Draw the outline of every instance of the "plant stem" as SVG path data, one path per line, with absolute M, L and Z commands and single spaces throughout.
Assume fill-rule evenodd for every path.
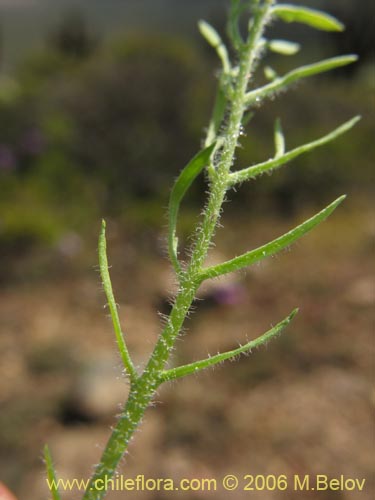
M 253 23 L 247 40 L 239 49 L 239 73 L 235 83 L 225 135 L 225 140 L 220 159 L 211 177 L 209 199 L 203 215 L 203 219 L 197 231 L 190 261 L 180 276 L 180 289 L 176 296 L 173 307 L 164 329 L 142 374 L 139 378 L 132 381 L 128 400 L 120 417 L 109 439 L 98 466 L 84 495 L 82 500 L 100 500 L 106 495 L 106 490 L 102 488 L 113 475 L 128 446 L 133 433 L 140 423 L 145 411 L 162 381 L 161 374 L 169 358 L 177 336 L 180 332 L 200 284 L 199 277 L 213 238 L 227 190 L 230 184 L 230 172 L 241 131 L 241 125 L 246 106 L 246 95 L 254 63 L 258 54 L 258 46 L 273 0 L 266 0 L 262 6 L 257 5 Z

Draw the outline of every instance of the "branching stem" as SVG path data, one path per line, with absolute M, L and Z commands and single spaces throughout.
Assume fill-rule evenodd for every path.
M 229 186 L 229 176 L 240 134 L 243 115 L 246 110 L 245 101 L 253 64 L 257 56 L 257 47 L 274 0 L 266 0 L 262 6 L 257 6 L 252 27 L 247 40 L 239 50 L 239 73 L 237 78 L 229 113 L 228 124 L 225 134 L 226 138 L 220 159 L 212 176 L 207 206 L 204 212 L 203 219 L 198 229 L 190 261 L 186 269 L 180 275 L 180 289 L 177 295 L 167 323 L 156 344 L 153 352 L 143 372 L 140 377 L 132 381 L 129 398 L 109 440 L 89 485 L 82 500 L 101 500 L 106 493 L 98 487 L 105 481 L 112 477 L 127 448 L 134 431 L 138 426 L 144 413 L 162 380 L 162 375 L 165 365 L 168 360 L 172 349 L 193 301 L 199 284 L 199 276 L 213 238 L 226 192 Z
M 244 169 L 232 171 L 236 150 L 243 125 L 252 113 L 249 109 L 254 103 L 272 95 L 298 80 L 354 62 L 357 56 L 343 56 L 300 67 L 281 77 L 268 70 L 271 82 L 260 88 L 249 90 L 249 84 L 261 51 L 269 47 L 285 54 L 291 54 L 297 48 L 287 41 L 269 43 L 262 37 L 269 17 L 276 16 L 287 22 L 300 22 L 319 29 L 339 32 L 343 27 L 339 21 L 322 12 L 283 3 L 275 6 L 277 0 L 232 0 L 227 31 L 237 58 L 234 62 L 229 60 L 229 52 L 217 31 L 207 23 L 201 21 L 200 29 L 207 41 L 216 49 L 223 67 L 211 122 L 208 128 L 204 149 L 193 158 L 182 171 L 171 192 L 169 207 L 169 230 L 168 249 L 179 287 L 167 322 L 142 373 L 138 373 L 131 359 L 122 330 L 109 274 L 104 220 L 99 240 L 99 259 L 101 276 L 122 361 L 130 380 L 130 393 L 82 499 L 87 500 L 102 500 L 108 490 L 106 486 L 114 475 L 131 439 L 160 384 L 201 370 L 235 357 L 267 342 L 287 326 L 296 314 L 296 310 L 266 333 L 236 349 L 179 367 L 165 369 L 176 340 L 188 315 L 197 291 L 202 282 L 243 268 L 281 251 L 301 237 L 330 215 L 346 196 L 342 196 L 309 219 L 287 233 L 264 245 L 220 264 L 209 267 L 204 266 L 213 239 L 227 191 L 237 184 L 279 168 L 295 158 L 325 144 L 346 132 L 359 120 L 358 116 L 345 123 L 325 136 L 286 152 L 285 141 L 280 122 L 275 123 L 275 155 L 271 159 Z M 200 222 L 197 227 L 188 263 L 180 262 L 178 249 L 177 222 L 180 205 L 191 184 L 206 167 L 209 181 L 209 190 L 207 203 Z M 49 448 L 45 447 L 45 458 L 48 478 L 51 484 L 57 480 Z M 240 33 L 240 15 L 250 9 L 252 13 L 247 38 Z M 58 487 L 50 489 L 54 500 L 60 500 Z

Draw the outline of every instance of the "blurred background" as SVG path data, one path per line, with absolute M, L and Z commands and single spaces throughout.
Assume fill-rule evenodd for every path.
M 96 248 L 101 216 L 107 218 L 109 255 L 116 296 L 131 352 L 142 367 L 161 328 L 157 312 L 166 313 L 173 282 L 166 254 L 166 208 L 173 179 L 199 148 L 211 110 L 217 73 L 216 55 L 198 36 L 196 21 L 203 17 L 223 31 L 228 1 L 222 0 L 0 0 L 0 478 L 23 500 L 48 498 L 40 450 L 49 442 L 61 478 L 87 478 L 102 449 L 128 390 L 118 357 L 98 273 Z M 287 332 L 267 347 L 215 370 L 162 387 L 156 406 L 149 410 L 120 472 L 130 477 L 221 477 L 227 474 L 321 474 L 367 478 L 365 492 L 309 492 L 308 499 L 371 499 L 374 486 L 373 408 L 375 397 L 373 386 L 373 239 L 375 231 L 372 207 L 374 122 L 374 3 L 370 0 L 322 0 L 303 3 L 328 10 L 348 25 L 345 33 L 327 34 L 297 25 L 272 24 L 271 34 L 300 42 L 304 47 L 295 57 L 268 56 L 266 62 L 282 73 L 300 64 L 351 51 L 360 55 L 359 63 L 302 83 L 262 107 L 246 128 L 236 162 L 240 168 L 271 156 L 274 117 L 281 117 L 289 148 L 317 138 L 358 113 L 363 120 L 347 135 L 282 169 L 232 193 L 210 259 L 217 262 L 277 237 L 343 193 L 349 194 L 343 206 L 324 224 L 285 253 L 202 291 L 203 300 L 188 323 L 189 332 L 178 344 L 173 363 L 185 363 L 235 346 L 262 333 L 299 305 L 301 312 Z M 186 247 L 204 202 L 206 186 L 203 178 L 194 185 L 185 203 L 179 230 Z M 289 490 L 285 492 L 252 492 L 253 499 L 300 499 L 302 494 Z M 139 492 L 132 499 L 168 499 L 171 493 Z M 175 496 L 191 499 L 211 498 L 213 494 L 194 492 Z M 217 491 L 213 498 L 229 499 L 228 493 Z M 248 498 L 238 489 L 230 498 Z M 112 492 L 108 499 L 123 498 L 125 494 Z M 260 70 L 254 84 L 264 81 Z M 80 498 L 68 492 L 63 498 Z

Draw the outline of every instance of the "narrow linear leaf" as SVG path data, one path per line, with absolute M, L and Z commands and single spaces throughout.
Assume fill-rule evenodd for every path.
M 251 111 L 247 111 L 244 115 L 242 122 L 242 126 L 245 127 L 249 124 L 255 115 L 255 113 Z
M 278 40 L 274 39 L 276 40 L 270 40 L 267 44 L 268 48 L 273 52 L 283 55 L 293 55 L 297 53 L 300 49 L 300 44 L 297 43 L 284 40 Z
M 246 353 L 250 353 L 252 349 L 256 348 L 267 343 L 276 336 L 281 333 L 282 330 L 288 326 L 298 311 L 298 309 L 294 309 L 290 315 L 268 331 L 259 337 L 233 350 L 218 354 L 209 358 L 165 371 L 161 375 L 161 381 L 163 382 L 173 380 L 194 373 L 223 362 L 228 359 L 232 359 L 241 354 Z
M 319 62 L 299 67 L 282 76 L 275 79 L 271 82 L 257 89 L 247 93 L 246 100 L 247 105 L 249 105 L 256 101 L 257 102 L 266 97 L 273 94 L 278 91 L 299 80 L 305 78 L 321 73 L 329 71 L 352 63 L 358 60 L 358 56 L 351 54 L 327 59 Z
M 321 11 L 305 7 L 301 7 L 289 4 L 278 4 L 273 7 L 272 14 L 275 15 L 283 21 L 288 23 L 293 22 L 297 22 L 305 24 L 317 29 L 325 31 L 344 31 L 344 25 L 337 19 L 331 15 Z
M 208 129 L 205 143 L 205 147 L 209 146 L 215 141 L 217 137 L 224 117 L 227 104 L 227 100 L 224 92 L 221 85 L 219 85 L 216 96 L 214 106 L 212 117 Z
M 230 73 L 231 67 L 229 60 L 228 52 L 226 47 L 217 31 L 210 24 L 203 20 L 200 20 L 198 23 L 199 30 L 202 35 L 206 40 L 216 51 L 222 63 L 224 73 L 228 74 Z
M 114 329 L 119 350 L 124 366 L 132 380 L 136 380 L 138 376 L 130 357 L 122 331 L 118 314 L 116 303 L 114 296 L 109 272 L 106 245 L 106 223 L 103 219 L 99 239 L 99 259 L 100 273 L 103 285 L 104 291 L 106 295 Z
M 309 65 L 306 65 L 291 71 L 284 78 L 286 84 L 292 83 L 298 79 L 307 77 L 311 76 L 337 68 L 343 66 L 350 64 L 358 60 L 358 56 L 354 54 L 348 54 L 350 55 L 339 56 L 320 61 Z
M 44 450 L 44 456 L 47 474 L 47 479 L 48 487 L 52 495 L 52 500 L 62 500 L 58 489 L 58 485 L 56 473 L 53 463 L 50 451 L 48 445 L 45 445 Z
M 279 252 L 288 247 L 327 218 L 346 197 L 344 194 L 317 214 L 300 225 L 274 240 L 260 247 L 221 264 L 204 269 L 200 276 L 201 283 L 205 280 L 213 278 L 242 269 L 262 260 Z
M 284 135 L 282 130 L 281 121 L 278 117 L 275 122 L 274 131 L 275 154 L 275 158 L 279 158 L 283 156 L 285 152 L 285 140 Z
M 243 9 L 243 5 L 241 5 L 241 0 L 231 0 L 231 7 L 229 13 L 228 24 L 227 29 L 228 35 L 235 49 L 239 49 L 243 43 L 243 40 L 240 32 L 239 25 L 239 20 L 241 13 Z
M 187 191 L 195 179 L 209 162 L 210 161 L 210 157 L 216 145 L 215 142 L 198 153 L 184 168 L 177 179 L 171 192 L 169 203 L 169 228 L 168 245 L 170 258 L 177 274 L 180 273 L 181 269 L 178 259 L 177 250 L 178 244 L 178 240 L 176 236 L 177 219 L 180 205 Z
M 304 145 L 298 147 L 281 155 L 266 161 L 230 174 L 230 183 L 232 186 L 238 183 L 255 178 L 263 173 L 272 171 L 281 167 L 302 154 L 309 152 L 334 140 L 351 129 L 360 119 L 360 115 L 346 122 L 328 134 L 316 140 Z

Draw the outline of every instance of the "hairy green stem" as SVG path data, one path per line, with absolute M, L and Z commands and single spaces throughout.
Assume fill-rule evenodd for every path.
M 276 0 L 231 0 L 228 33 L 237 57 L 234 66 L 229 59 L 229 54 L 219 34 L 208 23 L 200 22 L 200 29 L 205 38 L 216 50 L 222 62 L 223 67 L 212 118 L 208 129 L 204 149 L 193 158 L 182 171 L 171 192 L 169 207 L 169 230 L 168 249 L 179 287 L 170 314 L 142 373 L 138 375 L 129 355 L 122 332 L 109 274 L 106 252 L 105 227 L 103 222 L 99 245 L 99 256 L 101 275 L 111 314 L 121 357 L 130 379 L 130 391 L 128 399 L 104 450 L 99 464 L 96 468 L 82 500 L 100 500 L 106 495 L 108 482 L 113 476 L 127 449 L 134 432 L 139 425 L 159 386 L 164 382 L 193 373 L 239 355 L 267 342 L 289 324 L 297 310 L 263 335 L 233 350 L 175 368 L 165 369 L 173 348 L 188 315 L 197 291 L 202 282 L 243 268 L 281 251 L 312 229 L 332 213 L 346 196 L 342 196 L 315 215 L 287 233 L 260 247 L 218 265 L 209 267 L 204 266 L 215 232 L 227 191 L 237 184 L 278 168 L 295 158 L 327 143 L 347 131 L 358 121 L 357 117 L 347 122 L 325 136 L 289 151 L 285 151 L 285 141 L 280 122 L 276 121 L 274 134 L 275 142 L 275 156 L 271 159 L 248 168 L 232 171 L 235 153 L 248 109 L 254 102 L 269 96 L 296 81 L 353 62 L 356 56 L 344 56 L 330 59 L 298 68 L 260 88 L 249 91 L 249 83 L 261 51 L 270 46 L 262 36 L 268 19 L 273 15 L 287 22 L 300 22 L 324 30 L 339 30 L 343 27 L 337 20 L 318 11 L 283 4 L 275 7 Z M 177 221 L 180 205 L 189 187 L 206 166 L 210 190 L 201 221 L 196 230 L 190 258 L 186 264 L 180 263 L 178 251 Z M 247 38 L 243 40 L 239 28 L 240 14 L 249 8 L 253 11 Z M 47 448 L 46 457 L 48 477 L 55 477 L 52 461 Z M 54 491 L 54 499 L 58 500 L 58 491 Z
M 276 120 L 274 132 L 275 156 L 269 160 L 241 170 L 231 171 L 242 127 L 253 114 L 247 109 L 257 101 L 262 100 L 298 80 L 354 62 L 357 57 L 352 55 L 333 58 L 298 68 L 281 77 L 271 75 L 271 82 L 258 89 L 248 91 L 249 83 L 261 52 L 269 48 L 289 55 L 297 48 L 287 41 L 268 41 L 262 37 L 268 18 L 275 16 L 287 22 L 300 22 L 319 29 L 339 32 L 343 26 L 339 21 L 319 11 L 286 4 L 275 5 L 277 0 L 232 0 L 228 26 L 228 34 L 236 55 L 236 61 L 229 60 L 229 53 L 217 30 L 202 20 L 199 28 L 210 45 L 215 49 L 223 65 L 212 117 L 207 132 L 205 147 L 182 170 L 171 192 L 169 204 L 169 227 L 168 250 L 179 287 L 169 316 L 144 369 L 139 375 L 130 356 L 121 327 L 111 282 L 106 251 L 105 222 L 103 221 L 99 241 L 99 260 L 101 276 L 122 361 L 130 380 L 130 391 L 127 401 L 106 445 L 98 465 L 83 496 L 83 500 L 102 500 L 135 431 L 138 427 L 159 386 L 164 382 L 188 375 L 248 352 L 253 348 L 264 344 L 283 330 L 295 316 L 297 309 L 263 335 L 234 349 L 182 366 L 166 369 L 173 347 L 188 315 L 197 291 L 203 281 L 242 269 L 279 252 L 299 239 L 330 215 L 343 200 L 343 195 L 312 217 L 283 235 L 259 247 L 217 265 L 209 267 L 203 267 L 213 239 L 227 191 L 238 184 L 279 168 L 295 158 L 335 139 L 355 125 L 360 117 L 355 117 L 323 137 L 285 152 L 285 140 L 280 121 Z M 197 177 L 206 167 L 209 184 L 209 191 L 207 203 L 195 233 L 190 259 L 185 265 L 179 260 L 177 229 L 179 209 L 185 195 Z M 53 500 L 60 500 L 53 462 L 47 446 L 45 456 L 47 475 Z M 240 29 L 240 16 L 246 10 L 252 10 L 247 39 L 243 39 Z
M 179 333 L 193 301 L 199 284 L 199 276 L 204 262 L 208 253 L 229 184 L 229 176 L 240 134 L 243 115 L 246 109 L 245 103 L 249 80 L 257 53 L 258 43 L 261 37 L 273 0 L 266 0 L 261 7 L 257 6 L 252 27 L 247 42 L 239 49 L 239 72 L 234 89 L 225 136 L 221 157 L 211 179 L 209 197 L 201 225 L 198 229 L 190 261 L 187 267 L 180 275 L 180 288 L 165 327 L 156 344 L 153 352 L 141 376 L 132 382 L 129 398 L 105 448 L 99 464 L 84 495 L 82 500 L 101 500 L 106 492 L 100 488 L 105 481 L 112 477 L 127 448 L 132 436 L 162 380 L 161 375 Z

